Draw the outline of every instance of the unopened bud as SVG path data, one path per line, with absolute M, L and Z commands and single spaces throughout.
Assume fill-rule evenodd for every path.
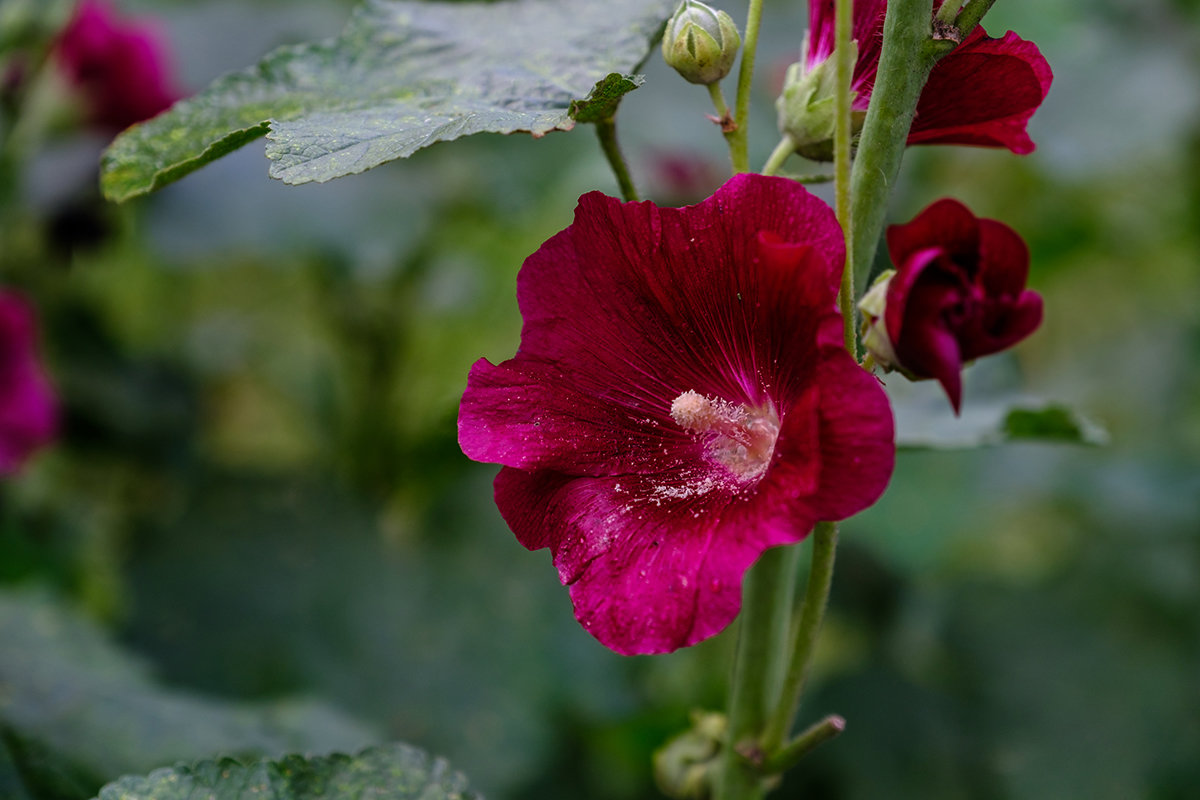
M 888 289 L 896 270 L 887 270 L 881 274 L 859 301 L 858 308 L 862 312 L 863 320 L 861 333 L 863 345 L 879 366 L 888 371 L 897 368 L 895 349 L 887 330 L 885 320 L 885 314 Z
M 728 14 L 695 0 L 684 0 L 668 23 L 663 37 L 662 50 L 664 60 L 689 82 L 707 85 L 715 83 L 725 77 L 730 71 L 741 43 L 740 35 L 734 22 Z
M 795 151 L 805 158 L 818 161 L 833 161 L 833 142 L 836 125 L 836 52 L 815 66 L 809 66 L 807 51 L 799 61 L 788 68 L 783 89 L 776 102 L 779 131 L 792 140 Z M 852 136 L 860 133 L 865 112 L 851 112 Z M 857 60 L 857 43 L 851 40 L 851 63 Z M 852 91 L 851 102 L 855 99 Z
M 727 734 L 727 723 L 724 714 L 712 712 L 693 711 L 691 715 L 692 726 L 685 732 L 676 736 L 654 754 L 655 777 L 661 791 L 668 796 L 682 800 L 705 800 L 713 796 L 714 771 L 719 761 L 722 746 Z

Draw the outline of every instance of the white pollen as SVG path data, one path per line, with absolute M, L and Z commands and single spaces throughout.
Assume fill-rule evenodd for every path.
M 772 407 L 752 408 L 720 398 L 710 398 L 692 390 L 687 390 L 675 398 L 670 409 L 671 417 L 680 427 L 701 437 L 709 458 L 727 468 L 733 476 L 743 482 L 757 479 L 764 473 L 771 460 L 779 430 L 779 419 Z M 690 492 L 700 487 L 687 487 Z
M 716 410 L 712 401 L 693 390 L 688 390 L 681 394 L 673 401 L 670 412 L 672 417 L 682 428 L 699 432 L 710 429 L 716 415 Z

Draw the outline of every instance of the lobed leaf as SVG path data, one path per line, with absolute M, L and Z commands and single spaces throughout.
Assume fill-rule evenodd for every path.
M 242 763 L 233 759 L 209 760 L 156 770 L 146 776 L 126 776 L 104 787 L 97 800 L 263 800 L 358 800 L 363 797 L 383 800 L 471 800 L 479 796 L 467 790 L 467 780 L 444 760 L 404 744 L 391 744 L 366 749 L 353 756 L 341 754 L 313 757 L 290 755 L 276 761 L 264 760 Z
M 271 176 L 290 184 L 321 182 L 362 171 L 411 154 L 424 147 L 479 132 L 544 134 L 573 128 L 572 102 L 584 99 L 612 73 L 627 74 L 645 59 L 649 44 L 673 9 L 675 0 L 510 0 L 493 3 L 410 2 L 399 0 L 368 0 L 355 11 L 339 38 L 321 43 L 287 46 L 269 53 L 257 66 L 221 77 L 204 91 L 178 103 L 162 115 L 128 129 L 106 150 L 101 167 L 101 185 L 106 197 L 118 202 L 156 190 L 265 134 Z

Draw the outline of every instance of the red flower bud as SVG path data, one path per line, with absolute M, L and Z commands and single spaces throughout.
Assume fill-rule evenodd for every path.
M 1029 251 L 1019 234 L 997 220 L 976 218 L 968 208 L 953 199 L 942 199 L 931 205 L 908 224 L 892 226 L 887 231 L 888 250 L 897 270 L 865 296 L 862 307 L 870 330 L 863 340 L 884 368 L 896 367 L 915 379 L 938 379 L 958 414 L 961 400 L 961 368 L 965 362 L 1006 349 L 1032 333 L 1042 320 L 1042 298 L 1025 287 L 1029 268 Z

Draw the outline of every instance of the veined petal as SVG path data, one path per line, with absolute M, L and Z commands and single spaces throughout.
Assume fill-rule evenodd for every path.
M 1048 94 L 1053 77 L 1050 67 L 1035 44 L 1022 39 L 1010 31 L 998 39 L 989 38 L 980 26 L 963 42 L 935 65 L 921 94 L 907 144 L 957 144 L 1007 148 L 1017 154 L 1028 154 L 1036 148 L 1026 131 L 1027 123 Z

